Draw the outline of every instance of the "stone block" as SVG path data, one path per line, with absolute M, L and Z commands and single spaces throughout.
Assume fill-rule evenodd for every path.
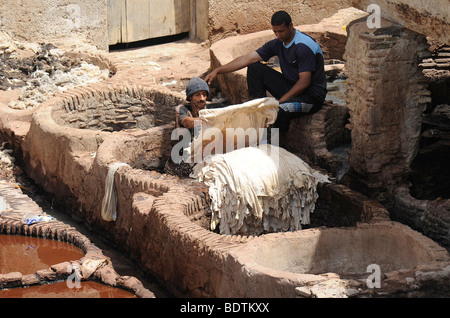
M 52 265 L 51 268 L 58 276 L 62 276 L 70 274 L 72 272 L 71 267 L 72 269 L 72 266 L 70 262 L 64 262 L 54 265 Z
M 36 272 L 36 273 L 40 280 L 45 281 L 53 281 L 57 279 L 58 277 L 57 273 L 50 269 L 46 269 L 44 270 L 40 270 Z
M 28 286 L 38 284 L 40 281 L 37 275 L 35 274 L 27 274 L 29 275 L 24 275 L 22 279 L 22 285 L 24 286 Z
M 9 288 L 14 287 L 21 286 L 22 282 L 22 279 L 23 275 L 19 272 L 12 272 L 10 273 L 4 274 L 0 274 L 0 286 L 2 286 L 2 288 Z
M 120 277 L 115 271 L 114 269 L 108 266 L 106 266 L 99 268 L 94 274 L 94 276 L 104 283 L 111 286 L 115 286 L 117 285 L 117 281 Z

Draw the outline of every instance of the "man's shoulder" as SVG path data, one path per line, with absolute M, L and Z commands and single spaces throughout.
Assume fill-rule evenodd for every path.
M 192 109 L 190 104 L 186 103 L 187 104 L 181 104 L 176 107 L 176 111 L 181 115 L 186 115 L 190 113 Z
M 192 108 L 190 103 L 182 103 L 184 104 L 180 104 L 176 107 L 180 109 L 184 108 L 190 110 Z
M 275 38 L 270 40 L 265 43 L 266 46 L 277 47 L 281 47 L 282 42 L 277 39 L 278 38 Z
M 280 47 L 281 42 L 276 38 L 271 40 L 270 40 L 264 43 L 260 48 L 256 50 L 257 52 L 263 50 L 278 50 Z
M 316 40 L 315 40 L 309 35 L 298 30 L 297 29 L 294 39 L 294 46 L 296 50 L 303 50 L 309 48 L 314 54 L 318 53 L 322 53 L 320 46 Z

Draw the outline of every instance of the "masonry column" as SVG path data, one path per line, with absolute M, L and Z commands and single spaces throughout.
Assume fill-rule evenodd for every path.
M 349 154 L 350 173 L 369 194 L 382 200 L 382 194 L 404 182 L 412 160 L 417 152 L 421 126 L 421 117 L 427 103 L 431 101 L 429 92 L 419 64 L 428 52 L 428 45 L 425 37 L 398 25 L 383 20 L 380 28 L 369 29 L 365 20 L 348 26 L 349 35 L 345 55 L 348 78 L 346 96 L 346 102 L 350 112 L 352 147 Z

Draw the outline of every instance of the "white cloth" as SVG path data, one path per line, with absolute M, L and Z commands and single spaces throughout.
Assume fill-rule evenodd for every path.
M 233 105 L 221 108 L 209 109 L 204 109 L 199 111 L 199 118 L 203 120 L 200 132 L 192 141 L 190 149 L 190 154 L 195 164 L 200 162 L 209 155 L 214 154 L 223 153 L 246 146 L 252 146 L 257 144 L 263 137 L 263 129 L 275 122 L 278 113 L 279 103 L 275 98 L 270 97 L 252 100 L 238 105 Z M 227 129 L 231 129 L 232 135 L 227 135 Z M 213 135 L 215 139 L 211 141 Z
M 209 186 L 212 214 L 211 228 L 213 231 L 220 221 L 220 234 L 258 235 L 265 232 L 292 231 L 301 229 L 301 224 L 310 224 L 310 213 L 313 212 L 318 195 L 315 188 L 319 182 L 329 182 L 327 176 L 321 174 L 313 169 L 298 157 L 282 148 L 270 145 L 264 144 L 258 146 L 239 149 L 225 154 L 218 154 L 210 157 L 202 163 L 195 166 L 192 176 Z
M 114 183 L 114 177 L 116 172 L 119 167 L 124 166 L 129 166 L 125 163 L 115 163 L 109 166 L 109 167 L 107 176 L 105 180 L 105 192 L 102 204 L 101 217 L 106 221 L 115 221 L 117 218 L 117 194 Z

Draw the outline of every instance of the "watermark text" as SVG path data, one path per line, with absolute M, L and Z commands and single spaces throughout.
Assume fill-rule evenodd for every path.
M 379 5 L 375 4 L 369 4 L 366 10 L 369 13 L 371 13 L 368 17 L 366 21 L 367 27 L 372 29 L 373 28 L 381 28 L 381 9 Z
M 366 280 L 367 287 L 372 289 L 375 288 L 381 288 L 381 273 L 380 266 L 376 264 L 370 264 L 367 268 L 366 272 L 372 273 Z
M 241 128 L 226 128 L 224 132 L 217 128 L 212 127 L 203 130 L 199 129 L 195 129 L 193 138 L 190 130 L 185 128 L 178 128 L 171 132 L 171 141 L 179 141 L 172 147 L 171 154 L 172 162 L 179 163 L 183 161 L 189 163 L 200 163 L 206 158 L 213 155 L 222 154 L 246 147 L 251 147 L 269 143 L 273 146 L 278 146 L 279 142 L 279 132 L 277 128 L 249 128 L 245 129 Z M 267 151 L 266 155 L 270 156 L 277 165 L 279 152 L 276 147 L 268 147 L 263 150 Z M 270 142 L 267 137 L 270 132 L 271 135 Z M 263 149 L 261 146 L 259 149 Z

